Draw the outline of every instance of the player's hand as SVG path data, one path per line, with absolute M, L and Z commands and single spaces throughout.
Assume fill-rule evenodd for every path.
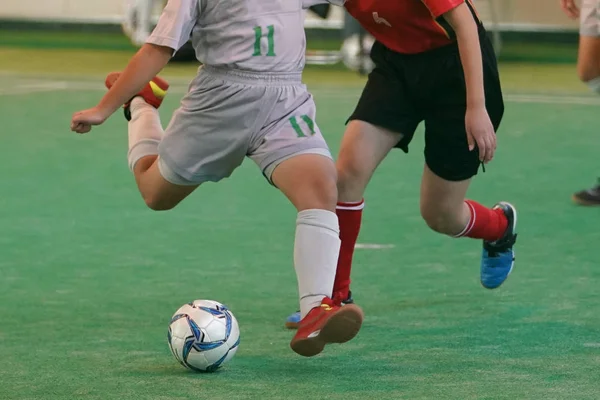
M 74 113 L 71 123 L 71 131 L 81 134 L 91 132 L 92 126 L 101 124 L 108 118 L 109 114 L 97 107 L 92 108 Z
M 481 162 L 487 163 L 492 160 L 496 149 L 496 138 L 495 131 L 485 106 L 479 107 L 468 107 L 465 118 L 468 145 L 470 151 L 474 151 L 476 146 L 479 151 L 479 158 Z
M 561 6 L 563 10 L 570 18 L 575 19 L 579 18 L 580 14 L 580 11 L 574 0 L 561 0 Z

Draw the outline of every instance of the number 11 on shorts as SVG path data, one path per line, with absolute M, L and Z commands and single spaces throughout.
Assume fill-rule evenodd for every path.
M 314 121 L 307 115 L 302 115 L 299 117 L 305 124 L 308 132 L 301 127 L 297 117 L 293 116 L 289 120 L 292 126 L 298 137 L 303 137 L 312 136 L 316 133 L 315 130 Z

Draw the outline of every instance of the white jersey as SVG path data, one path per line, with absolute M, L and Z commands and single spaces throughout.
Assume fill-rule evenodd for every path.
M 160 18 L 157 26 L 146 42 L 172 48 L 176 51 L 191 38 L 198 60 L 206 65 L 258 72 L 280 73 L 299 72 L 304 68 L 306 45 L 304 30 L 305 9 L 312 5 L 325 2 L 342 5 L 345 0 L 169 0 Z

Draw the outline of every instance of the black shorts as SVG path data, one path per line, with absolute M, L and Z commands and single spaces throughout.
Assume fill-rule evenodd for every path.
M 425 121 L 425 162 L 436 175 L 446 180 L 457 181 L 468 179 L 477 174 L 480 165 L 478 151 L 469 151 L 465 127 L 466 101 L 466 88 L 463 70 L 457 44 L 453 44 L 423 53 L 411 55 L 396 53 L 377 41 L 370 52 L 376 68 L 371 72 L 358 104 L 349 120 L 361 120 L 402 134 L 403 138 L 396 146 L 408 153 L 408 147 L 420 122 Z M 483 29 L 480 35 L 483 60 L 486 107 L 494 128 L 498 130 L 504 111 L 504 106 L 495 54 L 491 42 Z

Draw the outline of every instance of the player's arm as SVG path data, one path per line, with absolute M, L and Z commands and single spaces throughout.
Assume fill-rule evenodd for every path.
M 442 15 L 452 27 L 456 35 L 466 84 L 467 103 L 466 127 L 470 150 L 474 149 L 474 144 L 478 147 L 481 161 L 486 162 L 492 160 L 496 145 L 496 139 L 493 126 L 491 122 L 485 106 L 485 98 L 483 64 L 481 47 L 479 39 L 478 26 L 467 4 L 464 2 Z
M 580 15 L 580 11 L 577 5 L 574 0 L 561 0 L 561 7 L 567 16 L 571 18 L 571 19 L 575 19 L 579 18 Z
M 100 125 L 114 113 L 117 109 L 130 100 L 156 75 L 163 69 L 171 58 L 174 50 L 168 47 L 151 44 L 144 44 L 131 60 L 112 88 L 107 92 L 96 106 L 89 109 L 77 112 L 73 115 L 70 127 L 72 131 L 79 133 L 86 133 L 90 131 L 94 125 Z
M 99 103 L 97 107 L 101 110 L 104 115 L 109 116 L 127 102 L 161 71 L 167 64 L 171 58 L 173 53 L 173 48 L 151 44 L 144 44 L 131 60 L 114 85 L 106 94 Z
M 95 107 L 74 114 L 71 123 L 71 130 L 80 133 L 86 133 L 90 131 L 92 126 L 101 124 L 122 105 L 126 103 L 163 69 L 177 50 L 189 39 L 198 15 L 198 0 L 169 0 L 152 34 L 147 41 L 131 60 L 115 84 Z
M 452 27 L 456 35 L 459 48 L 460 56 L 464 71 L 467 91 L 467 104 L 472 107 L 485 107 L 485 102 L 483 68 L 482 56 L 477 25 L 470 10 L 467 5 L 464 3 L 448 12 L 444 17 Z
M 197 0 L 170 0 L 163 11 L 157 25 L 148 40 L 131 60 L 116 83 L 100 102 L 98 107 L 109 115 L 116 111 L 120 106 L 128 101 L 165 67 L 173 55 L 189 38 L 197 17 Z

